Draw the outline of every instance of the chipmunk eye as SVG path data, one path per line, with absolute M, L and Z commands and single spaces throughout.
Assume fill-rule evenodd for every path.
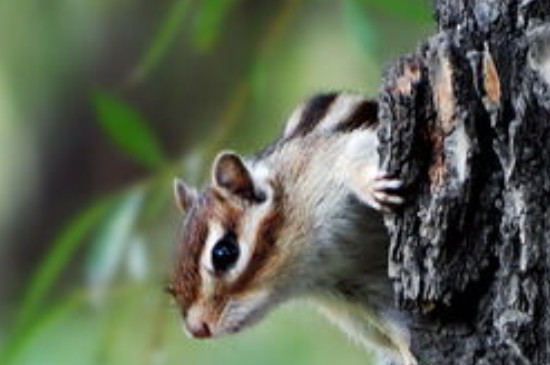
M 230 268 L 237 262 L 239 255 L 240 251 L 237 242 L 236 236 L 234 232 L 230 231 L 225 234 L 215 245 L 212 250 L 212 264 L 216 272 L 225 272 Z

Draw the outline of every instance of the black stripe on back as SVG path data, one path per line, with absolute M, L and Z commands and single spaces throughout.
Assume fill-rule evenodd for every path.
M 299 136 L 303 136 L 313 131 L 316 126 L 324 117 L 330 108 L 331 105 L 337 97 L 339 93 L 329 93 L 327 94 L 321 94 L 315 96 L 308 101 L 303 109 L 301 117 L 294 129 L 287 134 L 291 138 Z
M 378 105 L 376 101 L 372 100 L 363 100 L 356 106 L 354 111 L 343 121 L 336 126 L 335 131 L 340 132 L 347 132 L 352 131 L 361 127 L 364 127 L 368 128 L 376 126 L 378 123 Z

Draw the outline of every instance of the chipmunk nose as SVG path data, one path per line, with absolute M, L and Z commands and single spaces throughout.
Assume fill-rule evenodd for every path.
M 185 332 L 190 336 L 194 338 L 202 339 L 212 337 L 212 330 L 207 321 L 205 314 L 205 310 L 203 306 L 195 305 L 190 307 L 182 317 Z
M 211 332 L 209 327 L 206 322 L 199 322 L 198 324 L 189 328 L 190 332 L 194 338 L 207 338 L 211 337 Z

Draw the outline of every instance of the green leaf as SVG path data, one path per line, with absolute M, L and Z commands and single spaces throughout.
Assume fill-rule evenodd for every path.
M 166 54 L 174 42 L 187 13 L 188 7 L 191 1 L 189 0 L 174 0 L 171 6 L 167 12 L 151 44 L 140 60 L 134 76 L 139 80 L 144 79 L 158 64 Z
M 433 22 L 433 13 L 432 4 L 430 1 L 414 0 L 386 0 L 382 1 L 378 0 L 361 0 L 364 4 L 368 4 L 383 11 L 399 16 L 403 18 L 412 20 L 422 24 L 428 24 Z
M 196 16 L 193 38 L 193 42 L 196 48 L 202 51 L 207 51 L 215 44 L 221 34 L 222 24 L 224 19 L 231 7 L 237 3 L 237 0 L 207 0 L 202 2 L 202 4 Z
M 131 242 L 129 244 L 126 260 L 126 268 L 129 278 L 134 281 L 143 282 L 147 277 L 150 270 L 149 255 L 147 249 L 147 242 L 144 236 L 136 235 L 131 238 Z
M 345 23 L 349 28 L 350 32 L 366 52 L 372 52 L 376 47 L 376 31 L 372 25 L 368 18 L 367 13 L 361 3 L 364 0 L 347 0 L 344 4 L 344 10 L 343 14 L 346 21 Z
M 60 275 L 63 269 L 87 236 L 105 214 L 111 203 L 111 199 L 105 199 L 97 203 L 86 209 L 66 225 L 52 244 L 50 249 L 33 276 L 21 302 L 16 320 L 16 329 L 23 327 L 35 316 L 43 303 L 43 299 L 50 290 Z
M 93 103 L 99 121 L 105 133 L 110 137 L 114 144 L 131 156 L 138 162 L 148 167 L 155 168 L 159 167 L 164 161 L 164 155 L 157 140 L 153 134 L 146 121 L 138 112 L 121 100 L 112 95 L 105 92 L 97 91 L 93 93 Z
M 144 196 L 143 189 L 134 189 L 118 200 L 100 226 L 91 244 L 91 251 L 88 257 L 87 276 L 94 301 L 101 302 L 115 275 L 117 269 L 122 262 L 124 252 L 131 239 L 134 232 L 135 223 L 140 211 Z

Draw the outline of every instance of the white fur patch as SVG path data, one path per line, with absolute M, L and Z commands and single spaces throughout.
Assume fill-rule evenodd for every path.
M 304 109 L 306 105 L 305 103 L 304 103 L 293 112 L 287 122 L 285 126 L 284 133 L 283 135 L 286 137 L 293 133 L 293 132 L 296 128 L 301 120 Z
M 189 337 L 195 337 L 191 333 L 190 329 L 195 328 L 201 328 L 203 321 L 203 310 L 199 305 L 195 304 L 190 307 L 187 313 L 185 320 L 182 320 L 182 327 L 185 334 Z
M 213 293 L 215 286 L 214 280 L 211 274 L 215 271 L 212 262 L 212 249 L 225 233 L 224 227 L 218 221 L 210 221 L 208 225 L 208 234 L 200 260 L 201 265 L 202 291 L 203 295 L 208 296 Z
M 360 130 L 353 133 L 343 155 L 339 160 L 337 170 L 347 172 L 343 177 L 345 185 L 349 187 L 350 190 L 354 192 L 359 199 L 376 209 L 381 209 L 374 194 L 375 190 L 373 186 L 376 178 L 381 176 L 381 172 L 379 166 L 379 158 L 377 149 L 378 143 L 378 139 L 376 131 L 366 130 Z

